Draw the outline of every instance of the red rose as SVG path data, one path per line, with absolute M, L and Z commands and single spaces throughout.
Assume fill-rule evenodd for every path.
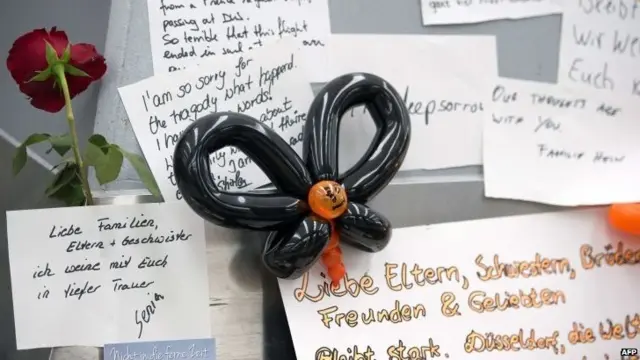
M 86 90 L 91 83 L 98 80 L 105 74 L 107 67 L 104 57 L 98 53 L 94 45 L 82 43 L 78 44 L 70 44 L 65 31 L 60 31 L 53 27 L 49 33 L 46 29 L 37 29 L 23 35 L 16 40 L 10 50 L 7 60 L 7 68 L 18 85 L 21 92 L 28 96 L 32 105 L 39 109 L 54 113 L 59 111 L 64 107 L 65 103 L 62 91 L 56 83 L 56 78 L 53 74 L 42 81 L 32 81 L 35 76 L 49 68 L 51 64 L 47 59 L 47 42 L 53 48 L 62 62 L 67 62 L 72 67 L 81 71 L 72 74 L 67 71 L 65 75 L 71 98 Z M 67 48 L 71 51 L 68 61 L 62 59 Z

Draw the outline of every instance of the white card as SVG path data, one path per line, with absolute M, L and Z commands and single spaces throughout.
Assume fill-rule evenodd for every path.
M 436 169 L 482 164 L 482 124 L 485 105 L 491 101 L 490 92 L 497 77 L 497 60 L 495 38 L 487 36 L 436 36 L 414 35 L 333 35 L 326 48 L 330 54 L 326 74 L 317 74 L 315 81 L 327 81 L 336 76 L 351 72 L 367 72 L 380 76 L 389 82 L 403 98 L 411 116 L 412 131 L 410 147 L 401 170 Z M 349 136 L 340 136 L 346 141 L 341 144 L 340 154 L 348 158 L 346 162 L 355 163 L 375 134 L 376 129 L 369 115 L 362 108 L 348 113 L 343 119 L 343 129 Z M 474 62 L 468 62 L 469 54 L 473 54 Z
M 564 206 L 589 205 L 640 201 L 640 122 L 638 118 L 640 103 L 626 97 L 603 93 L 542 83 L 500 79 L 493 91 L 494 101 L 486 115 L 483 146 L 485 190 L 486 196 L 491 197 L 524 200 Z
M 182 131 L 195 120 L 210 113 L 228 111 L 247 114 L 271 127 L 278 133 L 300 154 L 302 147 L 302 130 L 307 111 L 313 99 L 313 93 L 305 75 L 305 69 L 299 52 L 291 40 L 283 40 L 256 50 L 248 54 L 219 58 L 215 62 L 177 72 L 160 74 L 131 85 L 120 88 L 119 92 L 133 129 L 165 201 L 182 200 L 173 175 L 173 151 Z M 248 190 L 267 184 L 269 180 L 259 167 L 235 148 L 227 147 L 211 155 L 211 167 L 216 176 L 217 186 L 224 191 L 244 189 Z
M 640 308 L 637 300 L 640 295 L 640 244 L 634 239 L 617 235 L 607 226 L 605 210 L 591 210 L 501 218 L 395 230 L 389 245 L 381 252 L 372 254 L 345 247 L 344 256 L 347 275 L 337 290 L 329 290 L 328 280 L 322 277 L 323 265 L 317 265 L 301 279 L 279 281 L 297 359 L 370 359 L 467 359 L 471 360 L 620 359 L 621 348 L 637 348 L 640 331 Z
M 8 243 L 17 345 L 18 349 L 67 346 L 102 346 L 106 343 L 138 341 L 172 340 L 210 337 L 210 326 L 204 221 L 192 212 L 185 203 L 163 203 L 155 204 L 75 207 L 7 212 Z
M 435 25 L 458 24 L 476 23 L 504 19 L 519 19 L 561 13 L 562 10 L 558 0 L 531 0 L 517 1 L 511 0 L 507 1 L 495 0 L 421 0 L 422 21 L 424 25 Z
M 330 33 L 329 9 L 327 0 L 166 0 L 164 1 L 148 1 L 149 23 L 153 65 L 155 74 L 178 70 L 195 65 L 201 65 L 218 61 L 221 56 L 244 54 L 254 49 L 286 37 L 295 39 L 296 46 L 301 47 L 301 55 L 310 58 L 323 57 L 326 38 Z
M 614 92 L 625 96 L 630 95 L 640 96 L 640 67 L 637 60 L 640 55 L 640 2 L 636 0 L 601 1 L 593 0 L 568 0 L 563 3 L 564 10 L 562 22 L 561 43 L 558 76 L 558 83 L 568 85 Z

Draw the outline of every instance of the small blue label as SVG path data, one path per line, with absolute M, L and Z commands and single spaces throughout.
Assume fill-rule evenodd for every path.
M 199 360 L 216 360 L 215 345 L 215 339 L 210 338 L 208 339 L 176 340 L 174 341 L 157 341 L 128 343 L 108 344 L 104 345 L 104 360 L 186 360 L 190 359 Z

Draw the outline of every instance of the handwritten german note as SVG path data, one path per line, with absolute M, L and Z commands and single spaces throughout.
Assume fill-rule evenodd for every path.
M 638 119 L 640 104 L 632 99 L 608 94 L 548 84 L 501 79 L 492 91 L 493 100 L 485 119 L 483 150 L 484 160 L 485 194 L 490 197 L 525 200 L 565 206 L 606 204 L 616 202 L 640 202 L 640 123 Z
M 640 336 L 640 309 L 638 305 L 640 268 L 640 245 L 629 245 L 635 240 L 616 236 L 607 228 L 605 211 L 598 209 L 465 222 L 395 230 L 389 246 L 381 253 L 369 254 L 345 248 L 345 263 L 348 273 L 337 289 L 331 289 L 319 265 L 298 280 L 279 282 L 296 353 L 298 359 L 334 360 L 339 359 L 464 359 L 519 360 L 548 359 L 619 360 L 621 347 L 637 347 Z
M 562 11 L 559 1 L 555 0 L 421 0 L 421 6 L 423 25 L 438 25 L 455 24 L 476 23 L 494 20 L 505 19 L 517 19 L 561 13 Z
M 333 35 L 327 46 L 328 52 L 332 54 L 327 60 L 326 73 L 316 74 L 314 81 L 323 82 L 345 73 L 357 71 L 374 73 L 390 82 L 404 99 L 412 119 L 412 141 L 401 170 L 435 169 L 482 164 L 482 127 L 485 105 L 491 101 L 490 92 L 497 75 L 497 62 L 494 37 L 480 36 L 369 35 Z M 343 141 L 340 154 L 348 157 L 347 162 L 354 164 L 367 147 L 375 134 L 376 128 L 368 113 L 361 107 L 349 112 L 343 119 Z M 390 49 L 403 56 L 380 56 Z M 473 53 L 474 61 L 468 62 L 469 53 Z
M 303 48 L 303 54 L 312 58 L 322 55 L 322 50 L 327 37 L 330 33 L 328 0 L 149 0 L 148 5 L 151 43 L 154 74 L 178 70 L 196 64 L 206 64 L 218 56 L 243 54 L 251 50 L 284 37 L 295 38 L 297 45 Z
M 604 1 L 600 0 L 568 0 L 563 3 L 564 9 L 562 26 L 558 81 L 562 84 L 615 92 L 624 95 L 633 95 L 640 96 L 640 67 L 637 62 L 640 55 L 640 2 L 633 0 Z
M 210 336 L 207 271 L 205 249 L 204 222 L 183 203 L 156 204 L 78 207 L 7 212 L 8 242 L 17 344 L 18 349 L 64 346 L 101 346 L 106 343 L 133 341 L 202 338 Z
M 209 113 L 227 111 L 248 114 L 271 127 L 300 153 L 302 144 L 302 128 L 306 119 L 306 112 L 312 101 L 313 95 L 298 51 L 291 41 L 283 40 L 277 43 L 257 49 L 250 54 L 242 54 L 219 59 L 213 64 L 208 64 L 178 72 L 161 74 L 119 89 L 120 95 L 139 143 L 166 201 L 182 199 L 173 174 L 173 154 L 175 145 L 184 129 L 195 120 Z M 216 177 L 218 187 L 226 191 L 254 188 L 268 183 L 268 178 L 251 159 L 234 147 L 227 147 L 211 155 L 211 168 Z

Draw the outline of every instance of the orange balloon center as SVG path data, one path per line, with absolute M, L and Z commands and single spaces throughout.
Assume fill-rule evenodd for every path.
M 320 181 L 312 186 L 308 194 L 308 203 L 312 212 L 318 216 L 326 220 L 332 220 L 342 215 L 347 210 L 347 197 L 344 188 L 339 184 L 333 181 Z

